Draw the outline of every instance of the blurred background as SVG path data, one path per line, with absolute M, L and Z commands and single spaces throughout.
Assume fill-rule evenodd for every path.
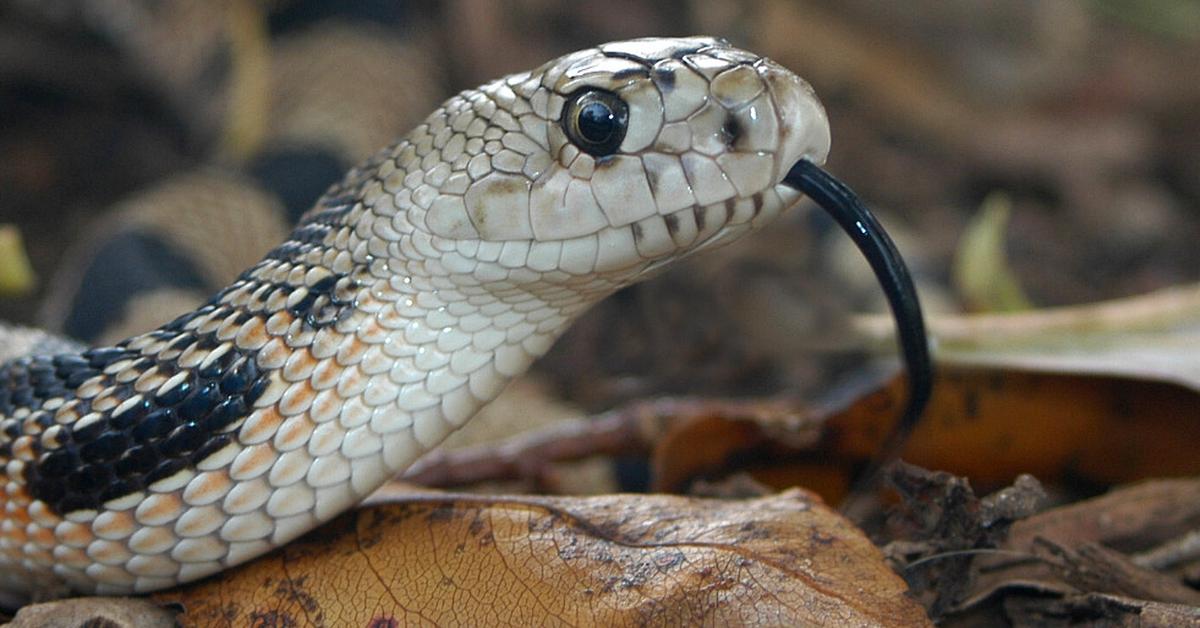
M 0 319 L 51 329 L 90 342 L 113 340 L 154 326 L 197 303 L 272 246 L 290 222 L 348 167 L 392 141 L 454 91 L 536 65 L 565 52 L 610 40 L 652 35 L 712 34 L 773 58 L 810 80 L 828 109 L 834 135 L 829 167 L 876 210 L 916 272 L 929 310 L 946 312 L 1010 310 L 1094 301 L 1197 280 L 1200 264 L 1200 2 L 1189 0 L 932 1 L 831 0 L 495 1 L 4 0 L 0 5 L 0 224 L 8 226 L 4 248 L 26 251 L 31 271 L 9 282 L 0 301 Z M 846 330 L 849 313 L 882 310 L 884 302 L 866 265 L 832 223 L 806 205 L 774 228 L 609 300 L 573 329 L 537 368 L 554 389 L 589 411 L 656 394 L 759 395 L 790 391 L 819 396 L 858 368 L 862 343 Z

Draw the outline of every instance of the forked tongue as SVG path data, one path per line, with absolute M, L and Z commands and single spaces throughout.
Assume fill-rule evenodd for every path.
M 888 300 L 897 326 L 899 347 L 906 367 L 909 393 L 905 408 L 870 468 L 860 479 L 859 488 L 874 487 L 882 467 L 895 459 L 918 421 L 930 397 L 933 380 L 933 369 L 929 351 L 924 321 L 917 293 L 908 269 L 891 239 L 869 210 L 847 186 L 809 160 L 801 158 L 784 177 L 783 182 L 805 194 L 832 216 L 851 238 L 870 264 Z

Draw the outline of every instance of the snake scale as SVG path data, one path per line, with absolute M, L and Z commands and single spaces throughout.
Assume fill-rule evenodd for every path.
M 0 589 L 5 599 L 47 598 L 72 592 L 114 594 L 151 591 L 198 579 L 262 555 L 351 507 L 461 426 L 535 360 L 590 304 L 695 252 L 729 242 L 770 222 L 802 196 L 793 180 L 813 175 L 829 150 L 829 127 L 822 108 L 806 82 L 771 61 L 712 38 L 631 40 L 583 50 L 449 98 L 408 135 L 348 173 L 304 215 L 288 239 L 201 307 L 149 332 L 112 345 L 68 354 L 36 349 L 0 366 Z M 857 229 L 870 236 L 878 226 L 858 221 Z

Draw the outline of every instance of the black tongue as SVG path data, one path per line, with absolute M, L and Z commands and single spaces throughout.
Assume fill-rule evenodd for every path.
M 906 408 L 881 450 L 872 471 L 862 478 L 873 483 L 876 470 L 896 457 L 918 421 L 930 397 L 933 380 L 933 370 L 921 307 L 909 271 L 891 239 L 869 210 L 847 186 L 807 159 L 800 159 L 783 178 L 784 183 L 806 194 L 837 221 L 868 260 L 887 297 L 897 326 L 899 343 L 908 374 L 909 394 Z

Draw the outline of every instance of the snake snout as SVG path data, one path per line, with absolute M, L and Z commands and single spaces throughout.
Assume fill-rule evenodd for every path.
M 756 68 L 766 84 L 775 106 L 779 125 L 778 150 L 776 157 L 776 181 L 781 180 L 792 165 L 802 158 L 823 165 L 830 150 L 831 136 L 828 118 L 812 87 L 800 77 L 771 61 L 763 60 Z

